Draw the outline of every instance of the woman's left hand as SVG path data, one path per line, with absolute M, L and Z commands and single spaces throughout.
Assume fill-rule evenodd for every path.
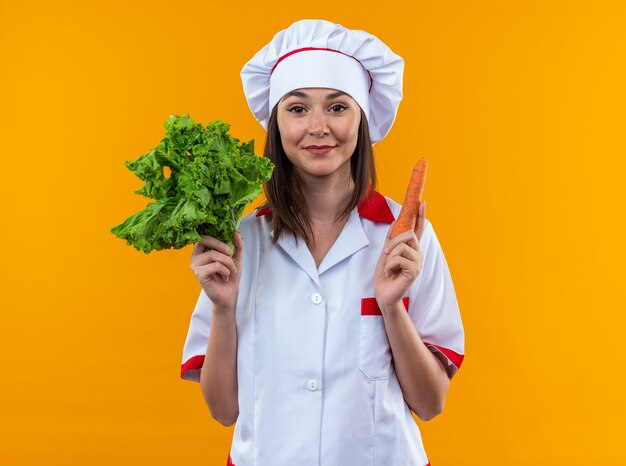
M 375 270 L 374 285 L 375 296 L 382 312 L 399 304 L 422 269 L 424 260 L 419 242 L 423 236 L 425 221 L 425 202 L 422 202 L 419 207 L 415 229 L 401 234 L 392 239 L 390 237 L 393 225 L 391 225 Z

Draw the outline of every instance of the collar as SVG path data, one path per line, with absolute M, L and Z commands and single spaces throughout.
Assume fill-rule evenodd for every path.
M 384 196 L 374 190 L 370 190 L 365 199 L 358 205 L 357 209 L 360 216 L 369 220 L 376 222 L 391 224 L 395 219 L 395 218 Z M 256 214 L 257 217 L 269 214 L 271 214 L 272 210 L 270 206 L 263 207 Z

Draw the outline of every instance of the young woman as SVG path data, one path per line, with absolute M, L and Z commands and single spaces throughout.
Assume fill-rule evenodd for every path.
M 393 123 L 402 94 L 403 60 L 372 34 L 350 30 L 327 21 L 303 20 L 280 32 L 244 66 L 241 74 L 250 109 L 267 130 L 265 154 L 277 167 L 266 187 L 267 205 L 243 219 L 232 251 L 216 238 L 205 237 L 195 245 L 190 265 L 202 288 L 183 351 L 182 378 L 200 382 L 202 393 L 213 417 L 226 426 L 236 423 L 228 464 L 239 466 L 346 465 L 428 465 L 428 461 L 412 412 L 425 421 L 442 412 L 449 383 L 463 359 L 463 329 L 450 273 L 437 238 L 421 204 L 415 230 L 390 239 L 390 227 L 402 206 L 376 192 L 372 144 L 385 137 Z

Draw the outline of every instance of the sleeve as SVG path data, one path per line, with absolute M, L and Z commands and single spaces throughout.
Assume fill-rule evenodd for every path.
M 196 306 L 191 317 L 189 329 L 184 346 L 181 367 L 181 378 L 187 380 L 198 382 L 200 381 L 200 371 L 203 365 L 208 344 L 212 312 L 212 304 L 210 300 L 203 290 L 201 290 Z
M 425 345 L 435 354 L 445 367 L 449 377 L 453 377 L 460 367 L 464 357 L 464 332 L 457 299 L 449 269 L 442 249 L 430 221 L 426 219 L 425 229 L 420 245 L 424 259 L 424 264 L 419 276 L 410 293 L 409 315 Z

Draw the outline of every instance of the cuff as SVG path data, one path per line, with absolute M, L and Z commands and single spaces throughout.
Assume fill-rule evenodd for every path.
M 200 372 L 204 362 L 205 355 L 198 355 L 190 358 L 185 362 L 181 366 L 181 378 L 187 380 L 198 382 L 200 381 Z
M 454 376 L 460 367 L 464 358 L 464 354 L 459 354 L 454 351 L 444 347 L 430 343 L 424 342 L 427 347 L 439 360 L 443 365 L 450 379 Z

